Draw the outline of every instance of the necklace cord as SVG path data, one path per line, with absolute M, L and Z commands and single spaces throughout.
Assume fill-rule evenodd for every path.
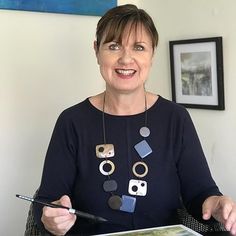
M 147 127 L 147 104 L 146 91 L 145 92 L 145 127 Z
M 102 113 L 102 119 L 103 133 L 103 139 L 105 146 L 106 144 L 106 136 L 105 121 L 105 101 L 106 93 L 104 92 L 103 102 Z
M 107 144 L 106 135 L 105 117 L 105 108 L 106 96 L 106 92 L 104 92 L 103 100 L 102 113 L 102 122 L 103 138 L 103 142 L 105 146 Z M 144 106 L 145 110 L 145 119 L 144 124 L 146 128 L 147 126 L 147 105 L 146 90 L 145 93 L 145 97 L 144 95 L 145 103 L 145 108 Z M 111 179 L 109 172 L 108 171 L 107 179 Z M 113 191 L 112 190 L 110 193 L 113 197 L 114 195 Z M 106 164 L 108 160 L 108 157 L 104 158 L 106 159 Z M 143 161 L 142 162 L 145 164 Z
M 105 106 L 106 96 L 106 92 L 104 92 L 103 100 L 102 113 L 102 119 L 103 135 L 103 143 L 106 145 L 107 144 L 106 139 L 106 134 L 105 119 Z M 145 92 L 145 118 L 144 125 L 145 123 L 144 127 L 147 127 L 147 105 L 146 90 Z

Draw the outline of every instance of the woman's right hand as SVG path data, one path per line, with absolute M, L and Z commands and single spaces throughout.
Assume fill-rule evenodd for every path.
M 54 235 L 65 235 L 70 229 L 74 224 L 76 220 L 76 215 L 69 213 L 68 209 L 58 208 L 53 208 L 45 206 L 44 208 L 43 206 L 43 213 L 41 219 L 43 223 L 46 230 L 47 230 Z M 58 200 L 52 203 L 58 204 L 72 208 L 70 198 L 66 195 L 64 195 Z

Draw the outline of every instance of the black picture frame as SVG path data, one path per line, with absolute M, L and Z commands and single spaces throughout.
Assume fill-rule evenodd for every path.
M 207 38 L 190 39 L 169 41 L 171 81 L 172 100 L 188 108 L 210 109 L 217 110 L 225 110 L 224 92 L 223 57 L 222 37 L 211 37 Z

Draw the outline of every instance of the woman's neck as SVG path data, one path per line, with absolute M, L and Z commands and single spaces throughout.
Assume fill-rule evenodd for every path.
M 117 95 L 111 92 L 107 91 L 106 90 L 103 94 L 104 101 L 103 99 L 104 105 L 104 112 L 114 115 L 131 115 L 140 113 L 145 111 L 145 106 L 146 92 L 147 91 L 143 90 L 133 94 L 117 94 Z
M 104 99 L 104 93 L 105 95 L 105 101 L 104 112 L 107 113 L 114 115 L 132 115 L 144 112 L 145 110 L 145 94 L 146 96 L 147 105 L 147 109 L 149 108 L 157 101 L 158 97 L 157 95 L 143 90 L 136 94 L 117 94 L 108 90 L 106 90 L 106 91 L 97 95 L 90 97 L 89 100 L 93 106 L 102 111 L 103 111 Z

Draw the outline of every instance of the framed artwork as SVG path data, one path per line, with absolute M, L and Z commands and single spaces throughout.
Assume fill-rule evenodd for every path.
M 47 12 L 56 13 L 73 14 L 86 15 L 90 15 L 99 16 L 103 15 L 106 11 L 113 7 L 117 6 L 117 0 L 0 0 L 0 9 L 20 10 L 31 11 Z
M 197 108 L 206 109 L 223 110 L 225 109 L 224 98 L 223 69 L 223 60 L 222 37 L 214 37 L 210 38 L 205 38 L 181 40 L 169 42 L 170 56 L 171 78 L 172 98 L 175 102 L 183 105 L 189 108 Z

